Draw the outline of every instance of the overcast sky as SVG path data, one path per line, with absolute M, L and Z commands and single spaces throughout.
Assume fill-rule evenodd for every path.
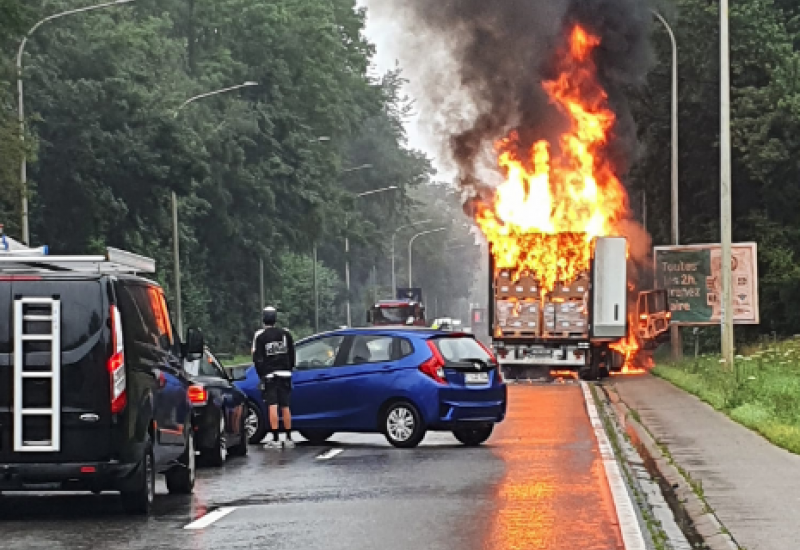
M 376 46 L 375 69 L 379 74 L 387 72 L 399 64 L 403 72 L 403 77 L 411 81 L 404 92 L 417 102 L 417 116 L 406 124 L 410 147 L 424 151 L 431 158 L 438 172 L 437 179 L 452 181 L 456 173 L 448 168 L 444 159 L 438 158 L 441 146 L 441 137 L 435 136 L 430 127 L 420 123 L 419 111 L 424 108 L 427 98 L 421 96 L 419 81 L 415 78 L 414 69 L 424 70 L 422 60 L 416 58 L 409 33 L 405 32 L 401 21 L 391 13 L 391 3 L 398 0 L 357 0 L 357 5 L 367 7 L 369 11 L 366 28 L 367 38 Z

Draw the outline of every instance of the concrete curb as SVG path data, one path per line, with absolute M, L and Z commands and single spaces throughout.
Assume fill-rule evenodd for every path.
M 689 482 L 673 463 L 672 459 L 664 453 L 659 445 L 650 434 L 646 427 L 636 420 L 629 408 L 614 390 L 608 386 L 601 387 L 608 398 L 619 423 L 623 430 L 632 429 L 641 444 L 641 449 L 655 465 L 659 473 L 672 487 L 675 495 L 692 521 L 695 529 L 710 550 L 742 550 L 740 546 L 735 542 L 708 504 L 696 493 Z

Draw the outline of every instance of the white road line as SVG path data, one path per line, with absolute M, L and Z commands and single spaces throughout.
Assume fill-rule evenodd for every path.
M 206 528 L 215 522 L 231 513 L 237 509 L 237 507 L 221 507 L 201 517 L 195 521 L 189 524 L 184 527 L 185 530 L 198 530 Z
M 589 417 L 597 440 L 609 487 L 611 491 L 623 539 L 625 550 L 647 550 L 635 509 L 624 480 L 603 424 L 600 418 L 591 392 L 587 383 L 581 382 Z
M 335 449 L 330 449 L 322 453 L 315 458 L 318 460 L 327 460 L 331 459 L 340 454 L 345 450 L 343 449 L 337 449 L 333 448 Z

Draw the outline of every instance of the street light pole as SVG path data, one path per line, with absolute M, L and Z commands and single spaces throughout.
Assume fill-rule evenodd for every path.
M 67 16 L 133 2 L 136 0 L 117 0 L 94 5 L 65 11 L 45 17 L 32 26 L 23 38 L 19 47 L 16 61 L 18 98 L 18 119 L 20 135 L 20 141 L 23 146 L 21 153 L 22 157 L 20 167 L 21 197 L 22 237 L 24 244 L 29 245 L 30 241 L 27 177 L 27 160 L 24 148 L 25 125 L 24 120 L 24 107 L 23 70 L 22 61 L 25 48 L 29 39 L 40 26 L 47 22 Z
M 179 107 L 175 109 L 173 116 L 177 118 L 181 110 L 190 104 L 198 100 L 240 89 L 245 87 L 258 86 L 258 82 L 248 81 L 244 82 L 244 83 L 237 85 L 220 89 L 213 91 L 197 95 L 190 98 L 183 102 Z
M 173 243 L 174 265 L 174 274 L 175 288 L 176 306 L 177 326 L 179 335 L 178 339 L 182 342 L 184 337 L 182 307 L 181 279 L 179 257 L 179 243 L 178 224 L 177 201 L 176 193 L 172 191 L 171 196 L 172 200 L 173 228 Z
M 173 238 L 174 267 L 176 300 L 176 311 L 178 330 L 181 341 L 184 337 L 183 325 L 181 284 L 179 250 L 178 217 L 177 195 L 173 190 L 172 195 Z M 176 118 L 182 109 L 194 101 L 204 98 L 249 86 L 257 86 L 256 82 L 248 81 L 242 84 L 194 96 L 182 103 L 174 112 L 173 116 Z M 261 266 L 260 285 L 260 298 L 262 303 L 260 307 L 264 307 L 263 300 L 263 259 L 260 268 Z
M 730 122 L 730 71 L 729 48 L 729 0 L 720 0 L 720 69 L 721 99 L 720 103 L 721 117 L 720 144 L 721 176 L 721 263 L 722 285 L 721 338 L 722 356 L 729 368 L 733 365 L 735 343 L 734 339 L 732 287 L 732 268 L 731 187 L 731 145 Z
M 671 222 L 672 244 L 679 245 L 679 200 L 678 177 L 678 66 L 677 43 L 673 30 L 664 17 L 657 10 L 651 10 L 654 16 L 663 24 L 670 38 L 672 50 L 671 117 Z M 681 334 L 679 326 L 672 324 L 670 328 L 670 336 L 672 356 L 675 361 L 682 359 L 683 349 Z
M 674 245 L 679 245 L 679 212 L 678 208 L 679 202 L 678 177 L 678 66 L 677 43 L 673 30 L 663 16 L 655 10 L 651 10 L 655 17 L 663 24 L 669 35 L 672 47 L 672 81 L 671 85 L 672 89 L 671 98 L 671 212 L 672 240 Z
M 413 287 L 412 255 L 412 251 L 413 243 L 421 236 L 446 230 L 445 226 L 440 228 L 424 231 L 416 234 L 409 240 L 408 251 L 408 283 L 409 287 Z
M 346 216 L 345 239 L 345 268 L 346 290 L 347 297 L 346 302 L 346 312 L 347 326 L 352 327 L 351 310 L 351 300 L 350 293 L 351 289 L 350 280 L 349 237 L 349 216 Z M 358 198 L 384 192 L 398 189 L 397 185 L 368 191 L 354 195 Z M 351 171 L 373 167 L 369 164 L 343 171 Z
M 418 221 L 403 225 L 394 230 L 391 239 L 391 263 L 392 285 L 392 293 L 396 292 L 397 287 L 395 263 L 396 258 L 395 249 L 395 241 L 397 233 L 404 229 L 418 225 L 433 222 L 429 219 Z
M 314 317 L 314 323 L 315 333 L 319 333 L 319 299 L 318 276 L 318 249 L 316 240 L 313 245 L 313 281 L 314 303 L 314 308 L 315 312 Z

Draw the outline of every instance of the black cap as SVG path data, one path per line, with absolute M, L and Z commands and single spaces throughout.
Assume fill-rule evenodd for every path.
M 263 309 L 262 315 L 263 325 L 275 325 L 277 320 L 277 311 L 273 306 L 268 306 Z

